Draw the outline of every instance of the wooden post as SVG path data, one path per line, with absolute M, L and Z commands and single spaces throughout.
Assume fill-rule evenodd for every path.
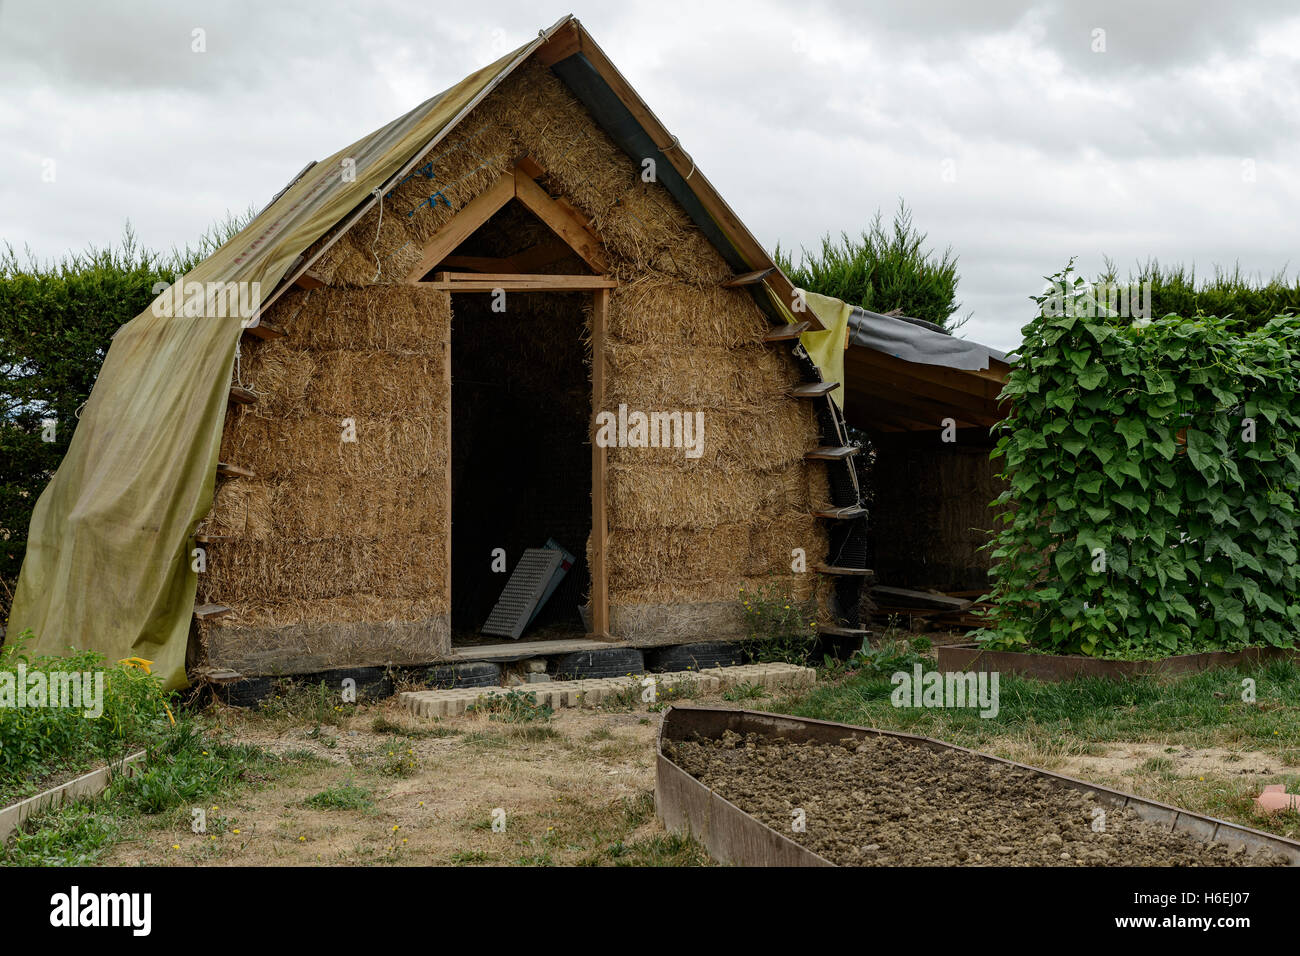
M 608 530 L 606 510 L 606 449 L 597 443 L 596 414 L 604 409 L 605 387 L 605 340 L 610 294 L 609 289 L 602 288 L 594 291 L 593 300 L 591 338 L 592 346 L 592 523 L 591 573 L 591 613 L 592 637 L 598 639 L 609 639 L 608 583 L 607 578 L 607 548 Z
M 452 602 L 452 524 L 453 504 L 452 497 L 453 475 L 453 458 L 452 435 L 454 408 L 452 402 L 452 344 L 453 300 L 450 292 L 442 292 L 448 316 L 444 331 L 443 384 L 447 401 L 445 487 L 446 526 L 444 530 L 445 542 L 444 558 L 445 566 L 444 582 L 448 624 L 447 651 L 451 651 L 450 626 Z

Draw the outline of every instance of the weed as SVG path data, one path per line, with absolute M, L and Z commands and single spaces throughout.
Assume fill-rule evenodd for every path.
M 304 805 L 320 810 L 361 810 L 373 806 L 372 793 L 369 789 L 353 785 L 341 785 L 324 790 L 304 800 Z

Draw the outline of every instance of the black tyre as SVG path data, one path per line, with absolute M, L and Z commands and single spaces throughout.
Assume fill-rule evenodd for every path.
M 271 677 L 253 677 L 243 679 L 231 684 L 217 685 L 216 690 L 217 696 L 230 706 L 251 708 L 259 705 L 278 691 L 277 678 Z
M 386 668 L 374 666 L 370 667 L 340 668 L 305 676 L 299 679 L 304 685 L 315 687 L 324 683 L 329 691 L 341 695 L 344 680 L 351 679 L 355 682 L 357 700 L 378 700 L 392 696 L 395 690 L 394 683 Z
M 743 655 L 740 645 L 732 642 L 702 642 L 654 649 L 646 653 L 647 664 L 650 671 L 657 673 L 683 671 L 735 665 L 743 662 Z
M 561 655 L 556 662 L 553 675 L 560 679 L 581 679 L 618 677 L 645 672 L 645 661 L 641 651 L 633 648 L 611 648 L 577 652 Z
M 444 689 L 467 687 L 500 686 L 501 667 L 495 663 L 484 661 L 460 663 L 430 668 L 426 673 L 425 679 L 433 688 Z

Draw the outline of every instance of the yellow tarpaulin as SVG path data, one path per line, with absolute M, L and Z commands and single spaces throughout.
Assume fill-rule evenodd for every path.
M 153 306 L 124 326 L 114 338 L 66 455 L 33 511 L 27 550 L 8 623 L 11 636 L 32 630 L 34 653 L 63 654 L 72 648 L 96 650 L 110 661 L 134 657 L 154 661 L 154 671 L 169 688 L 186 686 L 185 656 L 198 579 L 192 555 L 194 529 L 210 509 L 236 348 L 243 320 L 218 304 L 235 282 L 247 302 L 255 298 L 254 282 L 268 295 L 302 252 L 419 154 L 479 95 L 500 79 L 546 38 L 541 36 L 314 167 L 243 230 L 181 280 L 183 297 L 166 291 L 159 299 L 184 304 L 165 315 Z
M 804 296 L 809 309 L 825 327 L 825 331 L 803 333 L 799 340 L 820 370 L 825 381 L 838 383 L 840 387 L 829 393 L 843 411 L 845 404 L 844 353 L 847 346 L 849 320 L 852 310 L 849 305 L 838 299 L 805 291 Z

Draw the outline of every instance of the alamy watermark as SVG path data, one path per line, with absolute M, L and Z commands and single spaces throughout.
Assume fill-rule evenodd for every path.
M 81 709 L 85 718 L 96 719 L 104 713 L 104 671 L 33 671 L 29 673 L 25 662 L 20 661 L 14 671 L 0 670 L 0 708 L 36 708 Z
M 1087 283 L 1077 286 L 1070 286 L 1060 281 L 1051 281 L 1045 288 L 1046 297 L 1042 303 L 1042 314 L 1049 318 L 1072 317 L 1078 318 L 1117 317 L 1149 320 L 1151 316 L 1152 283 L 1148 281 L 1140 283 L 1135 282 L 1124 284 L 1111 282 Z
M 999 672 L 924 672 L 920 663 L 914 665 L 912 673 L 900 671 L 891 674 L 891 683 L 895 685 L 890 699 L 895 707 L 960 708 L 979 708 L 981 718 L 995 718 L 1000 710 Z
M 691 412 L 673 411 L 629 411 L 627 404 L 619 404 L 617 413 L 602 410 L 595 417 L 596 432 L 595 439 L 598 447 L 661 448 L 682 448 L 686 458 L 696 459 L 702 457 L 704 438 L 704 413 L 700 411 Z
M 260 311 L 262 300 L 260 281 L 246 282 L 177 282 L 173 283 L 158 282 L 151 288 L 156 298 L 152 306 L 153 314 L 160 317 L 194 317 L 251 319 Z

